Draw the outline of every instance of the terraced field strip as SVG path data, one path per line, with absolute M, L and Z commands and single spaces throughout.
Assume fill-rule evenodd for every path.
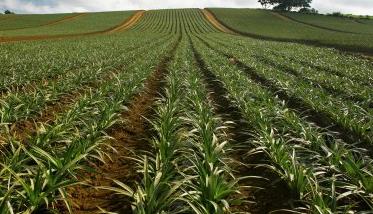
M 145 12 L 146 11 L 140 11 L 136 13 L 131 17 L 127 20 L 123 22 L 123 23 L 116 27 L 111 30 L 108 30 L 107 33 L 114 33 L 123 31 L 128 29 L 135 25 L 143 16 Z
M 43 24 L 35 26 L 32 26 L 20 28 L 9 29 L 1 30 L 2 31 L 9 31 L 25 29 L 41 27 L 46 26 L 51 26 L 59 24 L 67 21 L 71 21 L 72 20 L 80 17 L 86 15 L 86 13 L 78 13 L 73 15 L 64 17 L 60 19 L 56 20 Z
M 125 21 L 120 25 L 115 27 L 100 31 L 89 32 L 85 33 L 70 34 L 54 35 L 46 35 L 24 36 L 4 37 L 0 37 L 0 43 L 8 42 L 27 41 L 43 40 L 56 39 L 61 39 L 78 37 L 85 36 L 96 35 L 100 35 L 109 33 L 113 33 L 122 31 L 130 28 L 138 22 L 141 18 L 144 12 L 145 11 L 139 11 L 130 18 Z
M 207 10 L 211 12 L 219 23 L 229 30 L 234 32 L 239 35 L 267 41 L 272 41 L 290 43 L 302 44 L 315 47 L 332 48 L 336 49 L 344 53 L 367 56 L 373 56 L 373 48 L 370 42 L 372 40 L 371 35 L 364 34 L 340 32 L 323 29 L 319 27 L 311 26 L 291 20 L 284 20 L 284 17 L 281 18 L 268 11 L 262 10 L 257 10 L 239 11 L 240 9 L 221 9 L 217 8 L 213 9 L 208 8 Z M 249 21 L 247 25 L 243 20 L 248 19 L 254 20 L 258 18 L 258 22 Z M 277 26 L 271 27 L 272 24 Z M 228 10 L 225 14 L 224 10 Z M 261 18 L 264 21 L 260 21 Z
M 86 13 L 80 13 L 76 14 L 63 18 L 59 20 L 53 21 L 43 25 L 38 26 L 36 27 L 46 26 L 50 26 L 62 23 L 68 21 L 78 18 L 82 16 L 86 15 Z
M 233 34 L 237 34 L 237 32 L 235 32 L 225 26 L 220 22 L 216 19 L 215 15 L 208 10 L 207 9 L 203 9 L 203 14 L 204 14 L 206 19 L 215 27 L 221 31 L 227 33 Z
M 301 24 L 307 25 L 311 27 L 317 28 L 330 31 L 342 33 L 355 34 L 359 35 L 360 33 L 348 31 L 340 30 L 326 27 L 310 23 L 302 21 L 299 20 L 292 17 L 285 15 L 287 14 L 283 14 L 276 12 L 271 12 L 271 13 L 280 18 L 284 20 L 290 21 L 297 22 Z

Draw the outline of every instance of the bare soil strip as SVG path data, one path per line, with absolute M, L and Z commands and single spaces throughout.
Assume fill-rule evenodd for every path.
M 130 18 L 131 19 L 125 21 L 119 25 L 108 31 L 107 33 L 111 33 L 120 32 L 128 29 L 135 25 L 142 17 L 144 15 L 145 11 L 140 11 L 136 13 Z
M 14 42 L 21 41 L 30 41 L 41 40 L 58 39 L 62 39 L 78 37 L 84 36 L 95 35 L 99 35 L 118 32 L 129 29 L 131 27 L 137 23 L 141 18 L 144 13 L 144 11 L 138 11 L 136 13 L 121 24 L 117 26 L 105 30 L 99 31 L 90 32 L 82 33 L 71 34 L 51 35 L 46 35 L 24 36 L 4 37 L 0 37 L 0 43 Z
M 279 38 L 252 33 L 245 32 L 234 29 L 231 27 L 225 24 L 220 20 L 208 9 L 203 9 L 209 11 L 214 17 L 218 23 L 234 33 L 234 34 L 246 37 L 248 37 L 261 40 L 270 41 L 293 43 L 301 44 L 315 47 L 328 48 L 333 48 L 338 50 L 345 54 L 349 54 L 357 56 L 373 61 L 373 49 L 368 47 L 359 47 L 352 45 L 326 44 L 316 40 L 297 39 Z M 212 24 L 213 24 L 209 19 L 208 19 L 211 23 Z
M 130 103 L 128 111 L 121 113 L 121 119 L 126 122 L 114 125 L 107 133 L 113 138 L 111 144 L 117 152 L 111 151 L 107 151 L 111 158 L 106 164 L 96 163 L 89 163 L 94 171 L 82 173 L 78 180 L 85 181 L 86 185 L 73 186 L 70 190 L 70 199 L 73 205 L 73 213 L 79 214 L 100 213 L 98 207 L 102 208 L 108 211 L 114 211 L 120 213 L 132 213 L 130 200 L 114 194 L 113 192 L 106 190 L 93 188 L 99 186 L 115 186 L 112 180 L 116 179 L 121 181 L 132 187 L 142 179 L 137 171 L 135 161 L 129 158 L 134 156 L 133 152 L 149 151 L 149 139 L 153 136 L 151 125 L 146 118 L 150 119 L 154 117 L 154 105 L 156 100 L 161 96 L 164 86 L 164 80 L 167 74 L 167 67 L 172 60 L 178 45 L 178 42 L 169 54 L 159 64 L 152 75 L 145 82 L 144 90 L 135 96 Z
M 225 33 L 233 34 L 237 34 L 235 32 L 229 29 L 223 25 L 216 19 L 215 15 L 210 12 L 209 10 L 205 9 L 202 10 L 202 11 L 208 21 L 215 27 L 219 30 Z
M 299 113 L 299 115 L 305 116 L 308 121 L 315 124 L 320 127 L 333 133 L 337 137 L 348 143 L 353 144 L 360 142 L 359 146 L 363 148 L 367 149 L 369 155 L 372 156 L 373 152 L 371 145 L 368 143 L 370 139 L 366 139 L 358 133 L 352 131 L 347 129 L 343 126 L 337 122 L 333 120 L 329 114 L 315 110 L 301 99 L 300 97 L 291 96 L 284 91 L 280 88 L 276 86 L 276 84 L 257 73 L 255 69 L 248 66 L 242 62 L 238 60 L 235 56 L 227 54 L 217 49 L 210 46 L 210 45 L 200 38 L 199 38 L 207 47 L 216 52 L 220 54 L 225 56 L 229 60 L 234 59 L 234 63 L 238 68 L 246 73 L 250 79 L 267 89 L 272 93 L 277 96 L 282 100 L 286 101 L 285 103 L 288 108 L 293 110 Z
M 245 186 L 254 186 L 264 188 L 260 190 L 256 189 L 241 189 L 241 192 L 245 199 L 256 203 L 244 203 L 240 205 L 236 205 L 232 207 L 233 211 L 238 212 L 245 212 L 249 211 L 254 214 L 267 213 L 281 209 L 290 209 L 293 201 L 290 191 L 287 186 L 286 183 L 282 182 L 280 177 L 269 169 L 255 167 L 255 164 L 262 164 L 268 162 L 268 158 L 263 155 L 259 155 L 251 157 L 247 157 L 245 154 L 250 150 L 252 146 L 249 142 L 253 139 L 249 136 L 250 126 L 244 119 L 238 108 L 227 98 L 228 92 L 222 83 L 218 79 L 213 72 L 209 70 L 207 66 L 197 51 L 193 48 L 196 63 L 204 76 L 204 80 L 209 92 L 211 92 L 210 97 L 215 105 L 215 113 L 222 117 L 224 121 L 231 121 L 235 123 L 230 125 L 227 131 L 231 139 L 233 139 L 233 149 L 230 155 L 234 160 L 244 164 L 235 164 L 233 168 L 237 177 L 248 176 L 260 176 L 269 180 L 259 179 L 247 179 L 240 182 L 240 185 Z M 243 196 L 237 195 L 235 197 L 241 197 Z

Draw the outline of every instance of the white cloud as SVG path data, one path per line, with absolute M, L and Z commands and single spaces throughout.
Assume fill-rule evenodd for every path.
M 321 12 L 323 13 L 338 12 L 348 13 L 360 15 L 373 15 L 373 0 L 314 0 L 312 4 L 312 6 L 316 8 Z
M 245 7 L 249 8 L 256 7 L 260 7 L 256 0 L 187 0 L 163 0 L 157 2 L 153 0 L 47 0 L 36 2 L 39 0 L 0 0 L 0 8 L 9 9 L 21 13 L 49 13 L 72 12 L 102 11 L 121 10 L 153 9 L 168 8 L 193 8 L 216 7 Z M 365 14 L 373 15 L 373 0 L 314 0 L 313 7 L 324 13 L 329 12 L 339 11 L 344 13 Z

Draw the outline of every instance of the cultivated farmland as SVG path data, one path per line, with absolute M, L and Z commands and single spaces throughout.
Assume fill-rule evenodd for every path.
M 32 18 L 28 28 L 12 31 L 0 30 L 0 191 L 0 213 L 207 213 L 354 213 L 370 213 L 373 209 L 373 64 L 369 56 L 362 56 L 358 51 L 364 41 L 367 48 L 360 51 L 367 53 L 373 44 L 368 31 L 357 23 L 326 17 L 308 24 L 321 26 L 319 28 L 290 20 L 310 21 L 292 14 L 273 14 L 267 11 L 220 9 L 175 9 L 168 10 L 134 11 L 84 14 L 72 19 L 48 25 L 54 15 L 48 15 L 36 24 Z M 324 30 L 335 36 L 332 42 L 325 42 L 326 47 L 280 41 L 250 35 L 253 29 L 258 35 L 289 39 L 289 28 L 299 28 L 299 35 L 314 35 L 325 39 Z M 244 18 L 248 14 L 255 16 L 271 16 L 279 22 L 292 22 L 291 26 L 281 25 L 281 30 L 272 29 L 257 17 L 257 23 Z M 327 30 L 330 26 L 321 19 L 326 19 L 341 31 L 350 30 L 355 33 Z M 346 41 L 355 53 L 340 52 Z M 357 32 L 366 40 L 352 41 Z
M 335 47 L 344 50 L 366 52 L 373 53 L 373 46 L 372 42 L 373 38 L 371 27 L 365 26 L 361 23 L 357 22 L 353 23 L 349 19 L 332 17 L 327 17 L 315 15 L 284 13 L 275 12 L 266 10 L 254 9 L 226 9 L 214 8 L 208 10 L 212 12 L 216 17 L 220 21 L 229 28 L 242 34 L 257 38 L 275 41 L 295 42 L 321 46 Z

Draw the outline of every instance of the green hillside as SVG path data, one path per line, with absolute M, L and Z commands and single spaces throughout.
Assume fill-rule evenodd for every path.
M 296 21 L 325 29 L 329 29 L 333 31 L 347 32 L 359 34 L 372 34 L 373 36 L 373 28 L 369 27 L 364 24 L 360 23 L 360 20 L 348 18 L 346 17 L 337 17 L 321 15 L 304 14 L 291 12 L 293 13 L 280 13 Z
M 2 16 L 7 17 L 12 16 L 12 18 L 7 18 L 0 22 L 0 31 L 5 30 L 10 30 L 24 28 L 35 27 L 47 24 L 51 22 L 60 20 L 69 16 L 73 15 L 75 14 L 33 14 L 27 15 L 29 14 L 25 15 L 2 15 L 0 16 L 0 20 Z
M 301 42 L 312 44 L 341 48 L 347 50 L 352 50 L 373 53 L 373 35 L 366 34 L 346 33 L 332 31 L 315 27 L 292 20 L 271 11 L 255 9 L 224 9 L 215 8 L 210 9 L 222 23 L 235 30 L 253 37 L 274 40 Z M 336 20 L 334 17 L 327 17 L 317 18 L 320 16 L 316 16 L 317 19 L 313 20 L 313 22 L 330 27 L 331 23 L 340 23 L 332 27 L 347 30 L 348 26 L 355 26 L 349 30 L 353 31 L 369 33 L 372 29 L 366 29 L 359 23 L 349 23 L 341 24 L 339 19 Z M 290 14 L 295 17 L 310 21 L 309 15 L 298 14 L 298 15 Z M 329 20 L 324 22 L 321 20 Z
M 106 30 L 113 27 L 118 25 L 123 22 L 127 19 L 134 14 L 134 11 L 126 11 L 124 12 L 110 12 L 92 13 L 88 13 L 70 20 L 65 21 L 54 25 L 38 27 L 17 30 L 7 31 L 0 31 L 0 36 L 23 36 L 46 35 L 76 34 Z

